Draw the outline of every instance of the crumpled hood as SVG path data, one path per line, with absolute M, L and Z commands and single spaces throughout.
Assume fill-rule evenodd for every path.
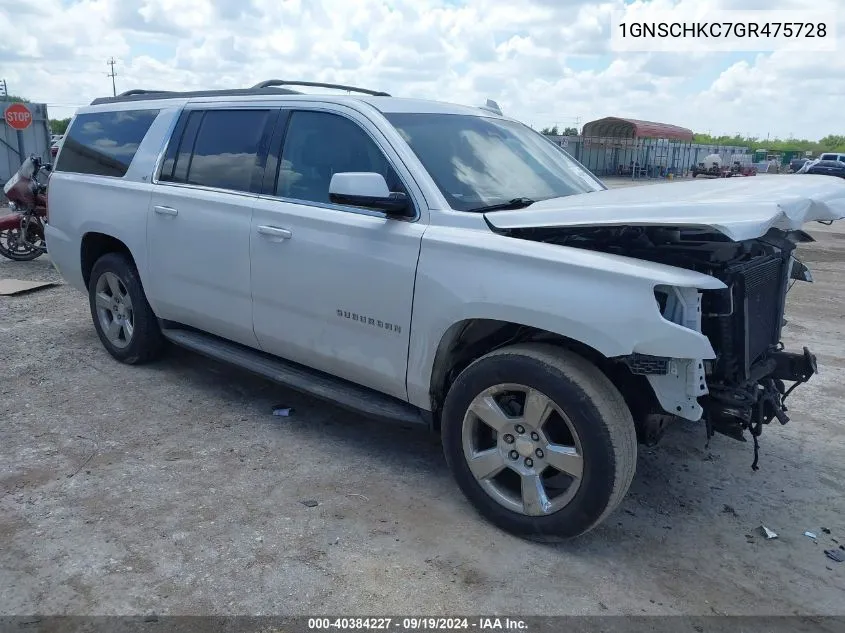
M 845 180 L 828 176 L 802 175 L 760 175 L 752 177 L 743 177 L 670 183 L 657 186 L 635 186 L 612 189 L 537 202 L 526 209 L 489 212 L 484 215 L 493 227 L 501 229 L 636 225 L 710 228 L 736 241 L 761 237 L 771 229 L 796 230 L 811 221 L 830 221 L 845 218 Z

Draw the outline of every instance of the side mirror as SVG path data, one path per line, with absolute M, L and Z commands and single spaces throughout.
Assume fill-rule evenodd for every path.
M 390 192 L 385 179 L 381 174 L 369 172 L 346 172 L 333 174 L 329 187 L 329 198 L 332 203 L 376 209 L 395 216 L 410 217 L 414 214 L 407 195 L 399 192 Z

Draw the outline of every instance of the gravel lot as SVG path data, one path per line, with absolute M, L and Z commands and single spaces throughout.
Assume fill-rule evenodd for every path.
M 819 355 L 821 373 L 790 397 L 791 423 L 766 427 L 761 442 L 761 470 L 751 472 L 752 447 L 717 435 L 706 449 L 702 425 L 676 424 L 656 449 L 641 448 L 636 479 L 624 504 L 603 526 L 578 541 L 556 546 L 531 544 L 503 534 L 477 517 L 451 480 L 436 439 L 419 431 L 375 424 L 251 376 L 175 349 L 158 364 L 137 368 L 113 362 L 96 339 L 85 296 L 64 285 L 0 300 L 0 570 L 0 614 L 399 614 L 403 613 L 618 614 L 845 614 L 845 565 L 826 559 L 823 550 L 845 543 L 844 391 L 845 222 L 838 227 L 808 227 L 819 241 L 801 251 L 816 276 L 816 284 L 797 284 L 789 294 L 787 344 L 808 345 Z M 0 262 L 0 278 L 59 280 L 46 257 L 31 263 Z M 275 404 L 295 407 L 293 418 L 272 417 Z M 779 534 L 767 541 L 758 532 L 763 524 Z M 807 529 L 818 534 L 818 543 L 803 535 Z

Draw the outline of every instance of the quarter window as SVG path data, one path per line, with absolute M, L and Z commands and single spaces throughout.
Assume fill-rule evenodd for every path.
M 56 167 L 56 171 L 117 177 L 124 177 L 141 143 L 160 110 L 133 110 L 126 111 L 97 112 L 81 114 L 76 117 L 64 141 Z
M 329 186 L 333 174 L 344 172 L 375 172 L 385 176 L 390 191 L 407 193 L 396 173 L 374 141 L 356 124 L 343 116 L 322 112 L 298 111 L 292 113 L 284 145 L 274 194 L 281 197 L 329 204 Z

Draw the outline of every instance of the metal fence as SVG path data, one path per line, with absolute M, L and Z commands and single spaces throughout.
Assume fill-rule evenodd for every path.
M 628 139 L 574 136 L 550 136 L 551 139 L 598 177 L 615 176 L 628 176 L 632 178 L 663 178 L 671 174 L 677 177 L 688 176 L 692 167 L 703 161 L 709 154 L 718 154 L 722 160 L 722 165 L 727 166 L 738 160 L 743 164 L 751 164 L 752 156 L 747 147 L 703 144 L 659 139 Z
M 0 185 L 6 182 L 17 170 L 26 157 L 35 154 L 46 162 L 50 162 L 50 131 L 46 104 L 26 103 L 32 114 L 32 122 L 26 129 L 19 131 L 8 126 L 3 115 L 10 102 L 0 99 Z M 2 196 L 2 187 L 0 187 L 0 199 Z

